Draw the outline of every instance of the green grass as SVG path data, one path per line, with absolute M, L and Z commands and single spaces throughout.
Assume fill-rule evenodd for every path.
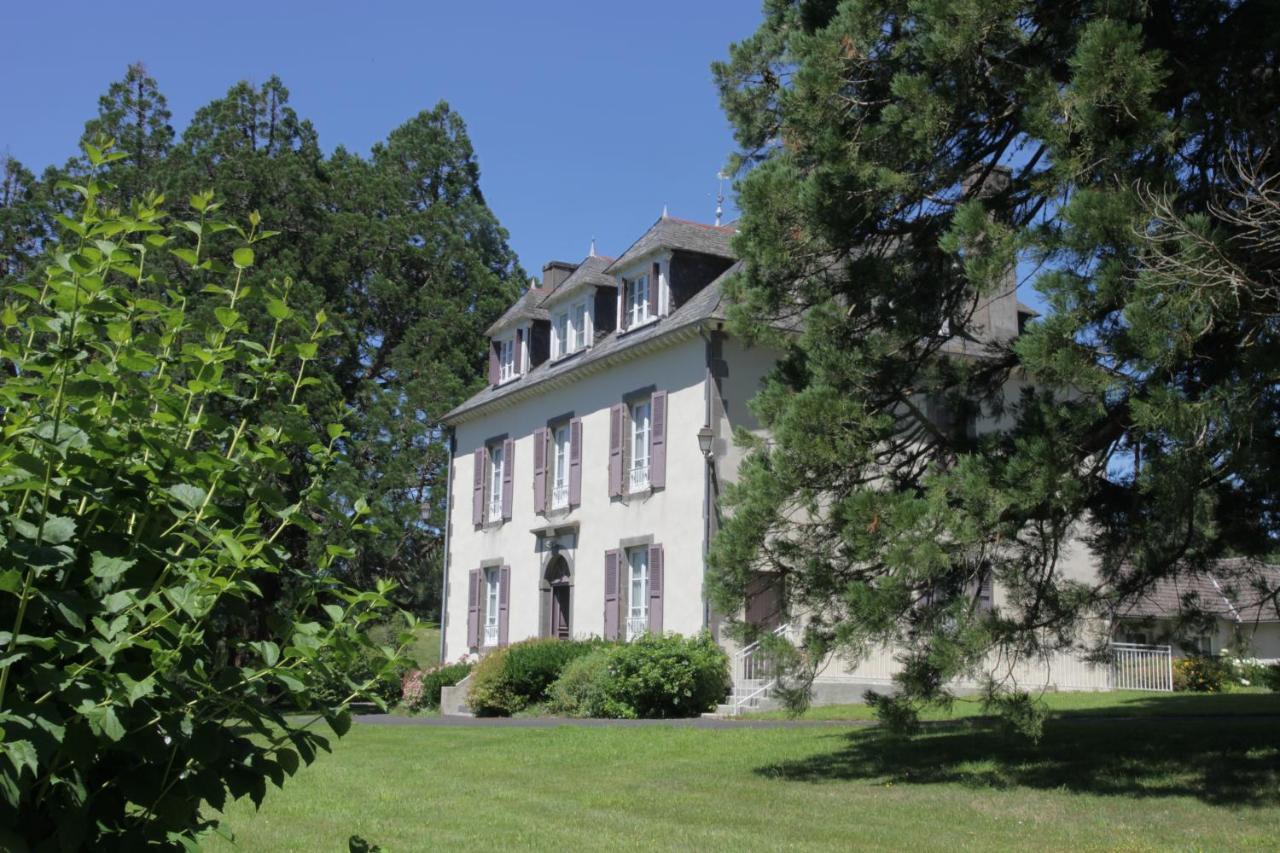
M 941 849 L 1272 849 L 1280 835 L 1280 727 L 1272 720 L 1240 716 L 1222 719 L 1053 719 L 1039 746 L 1005 740 L 991 728 L 971 720 L 941 723 L 917 737 L 896 741 L 871 728 L 822 727 L 709 730 L 678 728 L 470 728 L 357 726 L 328 754 L 279 789 L 270 791 L 260 813 L 244 800 L 230 805 L 226 817 L 244 851 L 344 851 L 353 833 L 392 851 L 529 849 L 584 850 L 714 849 L 718 850 Z M 233 850 L 218 840 L 208 849 Z
M 1204 694 L 1192 693 L 1158 694 L 1134 691 L 1096 692 L 1047 692 L 1042 697 L 1054 717 L 1082 716 L 1172 716 L 1264 714 L 1280 715 L 1280 694 L 1252 688 L 1223 694 Z M 876 719 L 870 706 L 861 703 L 812 707 L 799 718 L 809 720 L 840 721 L 863 721 Z M 980 702 L 975 698 L 960 698 L 955 701 L 950 709 L 930 708 L 921 713 L 923 720 L 958 720 L 984 716 Z M 788 719 L 787 713 L 781 709 L 744 715 L 748 719 Z
M 420 622 L 415 630 L 413 639 L 405 654 L 422 669 L 430 669 L 438 665 L 440 654 L 440 628 L 436 622 Z M 398 633 L 402 628 L 402 624 L 394 629 L 390 626 L 380 625 L 371 630 L 371 635 L 378 643 L 393 644 Z

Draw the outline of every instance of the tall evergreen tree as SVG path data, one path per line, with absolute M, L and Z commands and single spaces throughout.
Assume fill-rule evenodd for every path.
M 1235 0 L 1051 0 L 769 0 L 761 28 L 713 69 L 739 142 L 742 273 L 732 287 L 734 328 L 783 348 L 786 357 L 754 405 L 774 440 L 753 450 L 712 553 L 713 583 L 724 607 L 734 609 L 758 569 L 783 577 L 791 606 L 812 618 L 804 639 L 813 660 L 835 648 L 854 653 L 885 640 L 905 648 L 902 699 L 883 707 L 908 721 L 921 701 L 944 700 L 947 679 L 977 667 L 992 648 L 1028 657 L 1080 647 L 1082 619 L 1105 615 L 1161 577 L 1232 549 L 1257 554 L 1276 545 L 1280 362 L 1275 139 L 1280 128 L 1280 29 L 1276 4 Z M 949 357 L 944 342 L 979 337 L 977 307 L 1005 291 L 1014 265 L 1050 309 L 1017 338 L 989 341 L 976 359 Z M 976 434 L 941 428 L 920 403 L 927 396 L 966 406 L 993 428 Z M 1094 549 L 1102 584 L 1073 581 L 1063 573 L 1064 548 L 1077 536 Z M 987 613 L 976 594 L 988 572 L 1008 595 L 1002 607 Z M 803 316 L 802 334 L 777 332 Z
M 34 268 L 50 226 L 50 217 L 40 184 L 32 173 L 13 157 L 5 156 L 0 174 L 0 283 L 12 281 L 25 277 Z
M 127 210 L 131 203 L 150 191 L 162 192 L 165 187 L 154 184 L 172 147 L 175 136 L 166 99 L 159 89 L 156 81 L 140 61 L 128 66 L 125 77 L 112 84 L 99 100 L 97 116 L 86 122 L 82 140 L 91 142 L 100 138 L 114 139 L 117 149 L 126 155 L 123 159 L 115 161 L 104 174 L 113 186 L 113 194 L 105 201 Z M 89 163 L 82 159 L 72 162 L 79 173 L 87 172 Z

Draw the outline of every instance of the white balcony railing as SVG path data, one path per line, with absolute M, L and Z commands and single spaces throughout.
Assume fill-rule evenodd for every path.
M 628 642 L 645 633 L 648 629 L 648 622 L 647 617 L 632 617 L 627 619 L 626 630 L 626 638 Z
M 649 467 L 647 463 L 630 468 L 629 476 L 629 491 L 634 492 L 642 491 L 648 488 L 650 483 L 649 476 Z
M 503 520 L 503 508 L 501 498 L 499 495 L 496 500 L 491 500 L 488 507 L 487 520 L 490 522 L 498 522 Z
M 551 498 L 551 509 L 562 509 L 567 507 L 569 502 L 569 492 L 568 485 L 562 483 L 553 486 Z
M 489 647 L 498 645 L 498 626 L 495 622 L 494 624 L 486 624 L 484 627 L 484 646 Z

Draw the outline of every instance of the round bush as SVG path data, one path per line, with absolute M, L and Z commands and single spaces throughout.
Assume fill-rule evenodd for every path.
M 611 716 L 608 712 L 607 685 L 611 655 L 611 649 L 600 648 L 570 662 L 549 690 L 549 705 L 552 713 L 576 717 L 598 717 Z
M 1217 658 L 1201 656 L 1180 659 L 1174 662 L 1173 671 L 1174 690 L 1178 691 L 1201 692 L 1223 692 L 1228 680 L 1227 667 Z
M 548 690 L 568 663 L 605 645 L 601 640 L 576 641 L 552 639 L 530 639 L 490 652 L 475 668 L 469 695 L 469 703 L 473 711 L 479 716 L 508 716 L 547 699 Z

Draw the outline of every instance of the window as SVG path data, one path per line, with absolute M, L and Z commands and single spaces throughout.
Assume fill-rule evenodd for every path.
M 628 564 L 628 616 L 626 626 L 626 638 L 629 642 L 648 630 L 649 580 L 649 550 L 647 546 L 629 549 L 626 553 Z
M 515 341 L 514 337 L 498 340 L 499 374 L 499 382 L 505 382 L 515 377 Z
M 553 334 L 552 345 L 552 357 L 560 357 L 574 350 L 572 339 L 572 328 L 570 322 L 570 312 L 567 310 L 555 315 L 552 330 Z
M 628 327 L 634 327 L 648 320 L 651 314 L 649 303 L 649 275 L 642 275 L 634 279 L 626 281 L 626 295 L 627 299 L 625 308 Z
M 571 352 L 586 346 L 589 339 L 589 330 L 587 304 L 585 300 L 573 306 L 571 328 L 576 335 L 576 340 L 571 341 Z
M 487 521 L 492 522 L 502 521 L 503 517 L 503 480 L 505 460 L 503 446 L 499 444 L 489 448 L 490 464 L 490 477 L 488 498 Z
M 499 596 L 500 570 L 497 566 L 485 569 L 484 577 L 486 590 L 484 632 L 484 646 L 496 646 L 498 642 Z
M 631 405 L 630 416 L 630 453 L 629 490 L 633 492 L 642 491 L 650 486 L 650 469 L 651 402 L 647 399 Z
M 567 423 L 554 428 L 553 435 L 553 447 L 552 454 L 553 470 L 551 504 L 552 509 L 562 509 L 568 506 L 569 500 L 569 464 L 570 442 L 570 428 Z

